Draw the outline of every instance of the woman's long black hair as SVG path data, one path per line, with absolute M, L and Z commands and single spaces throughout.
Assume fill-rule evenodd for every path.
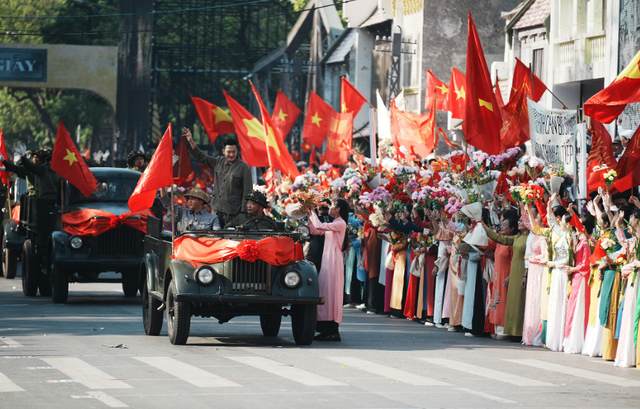
M 350 210 L 349 203 L 344 199 L 340 198 L 336 200 L 335 206 L 339 209 L 340 216 L 344 221 L 348 226 L 349 220 L 349 214 Z M 345 230 L 344 238 L 341 251 L 346 251 L 350 244 L 349 240 L 348 235 Z

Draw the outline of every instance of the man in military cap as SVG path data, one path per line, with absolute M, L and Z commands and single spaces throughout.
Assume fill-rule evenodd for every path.
M 31 156 L 31 160 L 28 159 L 24 149 L 17 149 L 14 158 L 18 164 L 14 164 L 2 157 L 2 163 L 8 171 L 13 172 L 19 177 L 26 178 L 28 189 L 28 196 L 36 196 L 44 203 L 51 205 L 57 205 L 61 177 L 50 168 L 52 153 L 50 149 L 43 149 L 32 151 Z
M 234 218 L 225 225 L 225 229 L 232 227 L 241 226 L 245 224 L 250 220 L 262 217 L 267 217 L 263 210 L 270 207 L 266 197 L 263 193 L 257 190 L 255 190 L 245 196 L 247 213 L 241 213 Z M 273 230 L 275 223 L 268 220 L 261 219 L 249 224 L 250 230 Z
M 198 230 L 202 231 L 219 230 L 220 224 L 217 216 L 207 212 L 204 208 L 205 203 L 209 203 L 209 198 L 205 191 L 198 188 L 191 188 L 184 196 L 187 202 L 186 208 L 180 205 L 174 205 L 174 216 L 177 223 L 179 231 L 193 231 Z M 166 188 L 162 188 L 161 191 L 162 196 L 161 201 L 165 207 L 170 208 L 171 204 L 170 196 L 167 193 Z
M 127 169 L 135 170 L 137 171 L 144 172 L 146 165 L 145 165 L 148 160 L 148 157 L 145 152 L 139 150 L 137 151 L 133 151 L 128 155 L 127 160 Z

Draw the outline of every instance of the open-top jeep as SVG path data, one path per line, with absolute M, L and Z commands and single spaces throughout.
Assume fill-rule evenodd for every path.
M 282 316 L 290 316 L 295 343 L 308 346 L 313 340 L 317 316 L 317 305 L 325 302 L 319 295 L 318 276 L 314 265 L 303 259 L 299 240 L 309 237 L 309 227 L 301 226 L 298 231 L 285 231 L 284 225 L 265 218 L 249 220 L 246 225 L 235 229 L 203 232 L 185 232 L 172 243 L 171 233 L 161 230 L 161 221 L 149 216 L 148 221 L 148 233 L 145 239 L 145 254 L 140 273 L 143 303 L 143 322 L 146 335 L 159 335 L 163 324 L 163 310 L 165 310 L 169 337 L 172 344 L 186 344 L 189 334 L 191 316 L 215 317 L 222 324 L 238 316 L 259 316 L 263 335 L 270 337 L 278 336 Z M 258 226 L 257 220 L 270 220 L 273 228 L 257 230 Z
M 135 296 L 139 289 L 138 271 L 142 258 L 144 233 L 146 229 L 146 214 L 131 214 L 127 202 L 140 176 L 140 172 L 118 168 L 90 168 L 98 182 L 98 186 L 90 196 L 86 197 L 75 187 L 67 182 L 63 183 L 64 189 L 62 206 L 50 206 L 39 202 L 36 197 L 23 197 L 22 219 L 20 223 L 28 234 L 24 243 L 22 259 L 23 288 L 25 295 L 34 296 L 39 287 L 42 296 L 51 295 L 55 303 L 67 302 L 69 282 L 121 282 L 125 296 Z M 100 276 L 106 272 L 120 272 L 120 277 L 112 278 Z

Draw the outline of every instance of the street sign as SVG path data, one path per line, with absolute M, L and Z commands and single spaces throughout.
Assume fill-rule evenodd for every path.
M 0 81 L 19 81 L 42 82 L 46 82 L 47 66 L 47 49 L 41 49 L 0 48 Z

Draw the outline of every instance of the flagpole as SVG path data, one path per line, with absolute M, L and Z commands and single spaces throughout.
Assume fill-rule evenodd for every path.
M 534 80 L 534 76 L 531 63 L 529 63 L 529 68 L 531 87 L 531 99 L 535 101 L 535 95 Z
M 534 92 L 534 80 L 532 68 L 531 64 L 529 64 L 529 68 L 531 81 L 532 91 L 532 97 L 531 99 L 535 101 L 534 96 L 535 96 Z M 562 104 L 565 109 L 568 109 L 568 106 L 547 87 L 546 91 L 548 91 L 556 100 Z
M 171 230 L 172 236 L 171 234 L 172 244 L 172 256 L 174 253 L 175 230 L 175 220 L 174 205 L 175 207 L 174 198 L 174 186 L 172 182 L 171 189 L 171 204 L 170 208 L 171 214 Z
M 464 173 L 464 182 L 466 186 L 467 180 L 467 171 L 466 173 L 467 168 L 468 148 L 468 144 L 465 139 L 464 144 L 464 158 L 465 162 Z
M 7 171 L 5 174 L 7 178 L 7 184 L 8 202 L 9 218 L 11 221 L 12 214 L 11 195 L 11 184 L 9 174 Z
M 375 109 L 370 107 L 369 114 L 370 138 L 370 149 L 371 165 L 374 169 L 377 165 L 376 135 L 375 122 Z
M 437 91 L 437 87 L 434 86 L 434 98 L 432 106 L 433 111 L 434 109 L 433 117 L 434 115 L 433 130 L 433 138 L 434 146 L 432 152 L 435 158 L 436 145 L 437 127 L 437 113 L 435 112 L 436 108 Z
M 65 205 L 65 197 L 64 193 L 65 189 L 64 181 L 65 181 L 62 177 L 60 181 L 61 183 L 61 190 L 60 188 L 61 194 L 61 214 L 64 214 L 65 208 L 64 203 Z

